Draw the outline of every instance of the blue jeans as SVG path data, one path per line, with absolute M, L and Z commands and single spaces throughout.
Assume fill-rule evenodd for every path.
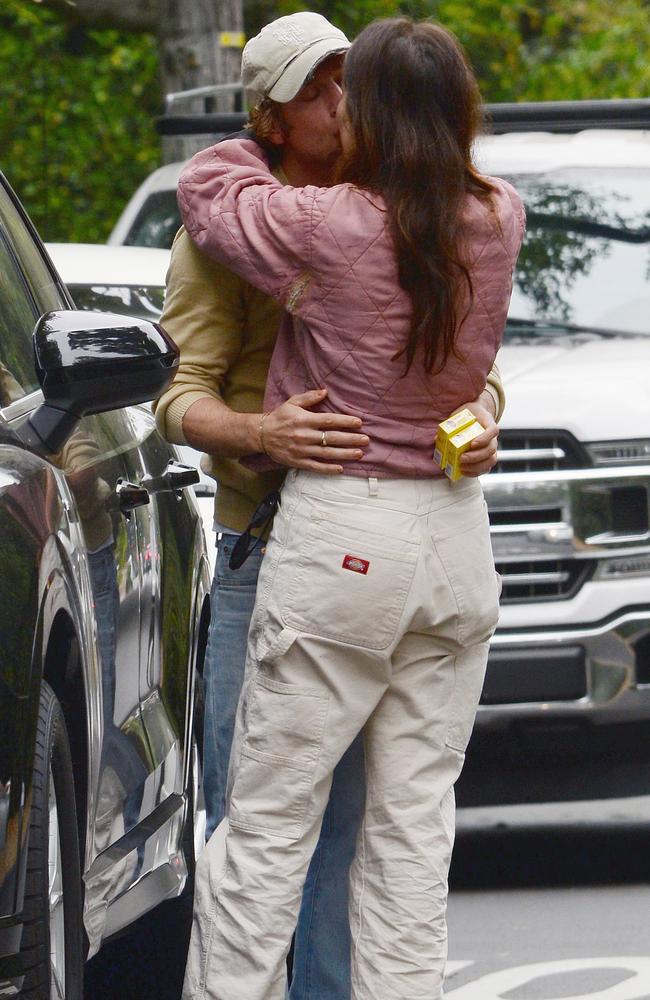
M 295 937 L 292 981 L 289 994 L 290 1000 L 350 1000 L 350 949 L 348 911 L 348 871 L 354 855 L 357 831 L 364 811 L 365 791 L 362 736 L 358 736 L 334 770 L 329 804 L 324 815 L 320 838 L 308 870 Z M 243 681 L 248 631 L 254 605 L 258 576 L 263 554 L 262 545 L 254 551 L 239 570 L 230 570 L 228 562 L 236 536 L 224 533 L 219 541 L 211 598 L 211 622 L 204 671 L 204 786 L 206 802 L 208 838 L 224 816 L 228 767 L 237 706 Z

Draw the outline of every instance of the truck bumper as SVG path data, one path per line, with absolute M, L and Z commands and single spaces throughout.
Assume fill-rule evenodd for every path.
M 650 605 L 633 607 L 594 625 L 499 630 L 493 638 L 485 685 L 465 768 L 457 788 L 459 805 L 578 800 L 650 794 Z

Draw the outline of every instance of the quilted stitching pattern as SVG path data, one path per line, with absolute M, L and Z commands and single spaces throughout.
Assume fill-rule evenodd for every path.
M 253 142 L 232 141 L 219 144 L 194 158 L 179 184 L 179 203 L 186 227 L 198 245 L 292 310 L 283 323 L 269 373 L 265 408 L 273 407 L 293 393 L 320 386 L 328 387 L 327 409 L 360 415 L 372 442 L 362 462 L 345 470 L 365 475 L 429 476 L 438 472 L 432 460 L 432 444 L 438 424 L 459 405 L 476 396 L 484 386 L 502 336 L 510 296 L 512 275 L 524 228 L 523 207 L 513 187 L 496 178 L 492 209 L 474 197 L 467 197 L 463 236 L 474 287 L 472 309 L 458 336 L 458 357 L 451 357 L 440 375 L 427 374 L 418 356 L 405 376 L 403 360 L 391 360 L 404 343 L 410 322 L 410 302 L 397 282 L 397 269 L 382 202 L 346 184 L 327 189 L 284 187 L 272 177 Z

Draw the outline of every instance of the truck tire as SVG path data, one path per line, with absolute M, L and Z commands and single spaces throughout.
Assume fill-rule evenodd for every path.
M 83 1000 L 83 965 L 81 879 L 72 762 L 64 717 L 57 698 L 47 683 L 42 682 L 35 748 L 24 910 L 24 924 L 21 954 L 25 976 L 21 997 L 27 1000 Z

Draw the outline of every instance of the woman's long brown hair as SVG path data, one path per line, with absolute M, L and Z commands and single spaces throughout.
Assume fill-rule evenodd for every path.
M 398 262 L 400 284 L 412 301 L 412 325 L 406 345 L 394 357 L 405 356 L 407 371 L 421 345 L 426 371 L 440 371 L 455 348 L 456 334 L 468 312 L 459 315 L 464 302 L 472 302 L 472 282 L 460 242 L 460 225 L 464 199 L 468 192 L 487 199 L 492 189 L 488 181 L 477 173 L 471 162 L 472 142 L 482 126 L 482 108 L 477 83 L 457 39 L 438 24 L 400 18 L 375 21 L 361 32 L 346 55 L 343 78 L 348 122 L 354 139 L 354 148 L 343 157 L 336 180 L 349 182 L 384 197 Z

